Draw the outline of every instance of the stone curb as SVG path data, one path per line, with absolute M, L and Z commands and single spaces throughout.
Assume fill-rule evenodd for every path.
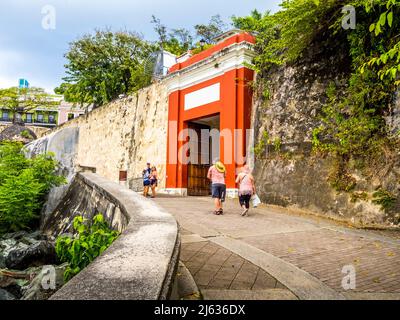
M 231 300 L 235 301 L 240 300 L 263 300 L 261 301 L 270 300 L 299 300 L 296 296 L 287 289 L 279 289 L 257 290 L 212 290 L 208 289 L 202 291 L 204 296 L 204 300 Z
M 168 213 L 154 203 L 119 185 L 92 173 L 79 173 L 75 179 L 79 179 L 88 186 L 91 194 L 86 196 L 91 197 L 97 192 L 107 196 L 110 201 L 116 201 L 122 213 L 127 216 L 128 222 L 119 238 L 100 256 L 53 295 L 49 300 L 165 300 L 170 298 L 178 266 L 180 249 L 180 239 L 178 226 L 176 220 Z
M 202 295 L 192 275 L 185 265 L 181 261 L 179 264 L 177 276 L 178 287 L 178 291 L 179 299 L 184 300 L 202 300 Z

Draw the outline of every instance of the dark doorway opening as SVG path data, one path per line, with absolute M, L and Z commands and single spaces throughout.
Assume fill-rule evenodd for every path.
M 207 196 L 211 195 L 210 181 L 207 178 L 207 174 L 214 158 L 219 157 L 219 138 L 220 118 L 219 115 L 210 117 L 194 121 L 188 123 L 188 127 L 195 134 L 190 137 L 190 161 L 188 165 L 188 196 Z

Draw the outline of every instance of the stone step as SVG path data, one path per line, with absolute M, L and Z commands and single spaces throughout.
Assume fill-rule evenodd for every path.
M 288 290 L 284 289 L 278 289 L 256 290 L 221 290 L 205 289 L 207 290 L 202 290 L 202 294 L 205 300 L 299 300 L 296 296 Z

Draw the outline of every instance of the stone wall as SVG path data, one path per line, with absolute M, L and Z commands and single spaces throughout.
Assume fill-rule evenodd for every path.
M 52 129 L 42 127 L 32 126 L 26 126 L 26 127 L 34 132 L 38 137 L 47 134 Z M 0 132 L 7 128 L 7 127 L 11 126 L 11 124 L 1 123 L 0 124 Z
M 91 221 L 95 215 L 101 213 L 110 226 L 115 230 L 121 232 L 126 229 L 130 218 L 126 210 L 122 210 L 122 206 L 120 201 L 101 188 L 92 183 L 84 177 L 86 173 L 82 172 L 77 174 L 69 185 L 67 191 L 64 196 L 53 211 L 51 215 L 42 225 L 42 232 L 50 236 L 57 237 L 62 234 L 69 233 L 73 233 L 73 221 L 76 216 L 82 216 L 87 220 Z
M 327 181 L 332 167 L 332 158 L 315 156 L 311 151 L 312 145 L 312 130 L 320 125 L 318 116 L 327 97 L 326 90 L 333 80 L 339 89 L 346 84 L 349 73 L 349 61 L 340 53 L 348 51 L 337 49 L 331 52 L 329 48 L 313 46 L 303 59 L 297 64 L 283 67 L 267 75 L 263 75 L 270 83 L 270 100 L 262 98 L 262 87 L 256 94 L 252 117 L 252 126 L 255 130 L 255 144 L 262 140 L 264 132 L 268 132 L 271 144 L 266 148 L 266 152 L 255 159 L 255 176 L 259 194 L 265 203 L 302 209 L 341 220 L 350 221 L 359 225 L 398 225 L 400 221 L 400 201 L 387 213 L 371 202 L 371 197 L 375 190 L 381 187 L 398 195 L 400 188 L 400 159 L 383 158 L 382 165 L 375 173 L 373 177 L 366 177 L 360 172 L 355 171 L 351 173 L 357 184 L 356 192 L 366 191 L 370 199 L 353 202 L 349 193 L 337 193 Z M 388 124 L 393 128 L 399 127 L 398 107 L 394 106 L 392 115 L 388 115 Z M 278 147 L 272 143 L 276 139 L 282 144 Z
M 52 296 L 51 300 L 164 300 L 174 297 L 175 279 L 179 261 L 180 241 L 178 225 L 172 215 L 160 208 L 153 202 L 118 184 L 92 173 L 77 173 L 65 197 L 55 211 L 45 228 L 45 232 L 56 236 L 64 232 L 72 232 L 73 218 L 77 215 L 83 215 L 89 219 L 100 212 L 115 230 L 122 232 L 118 239 L 101 255 Z
M 98 174 L 114 182 L 119 182 L 119 171 L 127 171 L 130 187 L 135 190 L 140 189 L 141 183 L 141 173 L 148 160 L 158 168 L 160 179 L 159 187 L 163 188 L 165 184 L 166 160 L 167 150 L 166 146 L 168 121 L 168 96 L 165 86 L 161 83 L 156 83 L 129 97 L 117 100 L 92 111 L 88 115 L 84 115 L 70 121 L 55 129 L 57 131 L 67 127 L 79 127 L 79 141 L 77 158 L 76 162 L 78 166 L 95 168 Z
M 64 128 L 31 142 L 25 146 L 25 152 L 28 157 L 31 158 L 39 154 L 50 153 L 54 154 L 55 158 L 58 162 L 58 166 L 57 170 L 59 175 L 63 175 L 66 179 L 66 184 L 52 188 L 47 196 L 46 202 L 41 211 L 41 225 L 44 225 L 68 190 L 70 184 L 75 176 L 76 172 L 80 170 L 77 165 L 76 161 L 79 138 L 79 128 L 75 127 L 68 128 Z

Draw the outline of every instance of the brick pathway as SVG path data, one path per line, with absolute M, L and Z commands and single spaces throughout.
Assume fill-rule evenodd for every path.
M 193 275 L 200 289 L 250 290 L 285 289 L 285 278 L 276 280 L 277 268 L 269 270 L 268 263 L 258 262 L 257 257 L 247 256 L 246 252 L 235 250 L 234 246 L 229 250 L 218 245 L 216 239 L 226 239 L 246 246 L 253 252 L 265 252 L 265 257 L 275 257 L 274 262 L 282 263 L 284 267 L 292 266 L 320 282 L 322 288 L 326 287 L 348 297 L 360 299 L 377 296 L 383 294 L 380 298 L 400 298 L 400 241 L 397 233 L 388 235 L 382 232 L 361 231 L 342 227 L 325 220 L 302 216 L 294 216 L 274 208 L 263 207 L 252 211 L 249 218 L 240 217 L 240 209 L 235 201 L 228 201 L 225 209 L 226 215 L 217 217 L 211 214 L 212 204 L 211 199 L 195 197 L 187 198 L 160 198 L 155 201 L 174 214 L 183 229 L 183 238 L 189 238 L 188 242 L 183 241 L 181 258 Z M 356 269 L 356 290 L 346 291 L 342 288 L 343 273 L 342 268 L 350 264 Z M 191 235 L 197 235 L 199 242 L 190 240 Z M 296 288 L 289 288 L 293 293 Z
M 337 291 L 343 291 L 341 283 L 343 277 L 342 268 L 347 265 L 353 265 L 357 271 L 356 286 L 356 291 L 363 292 L 400 292 L 400 245 L 394 245 L 349 234 L 344 234 L 331 230 L 321 229 L 323 230 L 263 236 L 262 240 L 258 237 L 244 239 L 245 242 L 272 254 L 301 268 L 319 279 Z
M 262 290 L 278 288 L 285 289 L 285 287 L 274 278 L 260 268 L 228 250 L 209 241 L 204 242 L 188 243 L 182 244 L 181 259 L 192 274 L 200 290 L 207 289 L 253 290 Z

